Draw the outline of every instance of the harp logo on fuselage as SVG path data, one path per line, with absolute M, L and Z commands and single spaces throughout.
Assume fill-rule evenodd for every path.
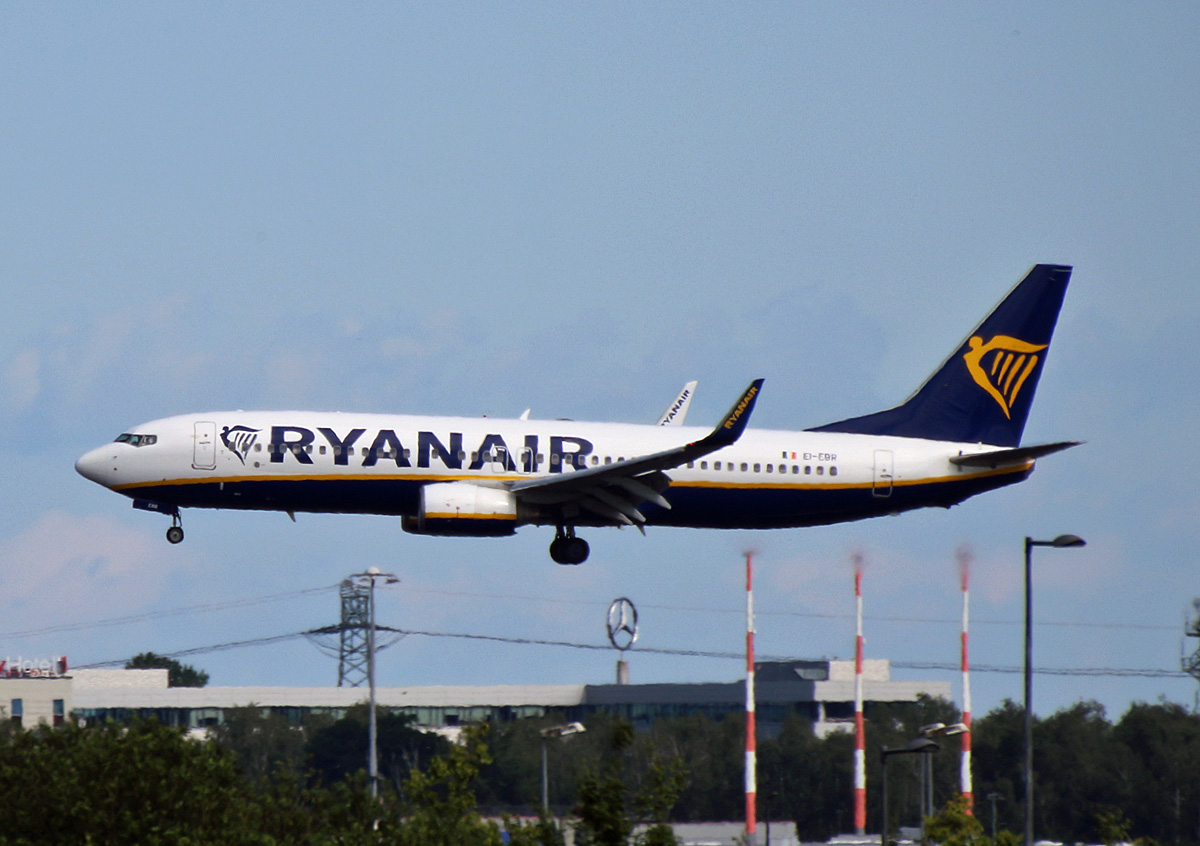
M 1038 365 L 1040 358 L 1036 353 L 1047 348 L 1047 344 L 1035 345 L 1007 335 L 995 335 L 986 344 L 980 336 L 972 336 L 968 342 L 971 350 L 962 356 L 972 379 L 996 401 L 1007 418 L 1011 419 L 1011 411 L 1023 387 Z

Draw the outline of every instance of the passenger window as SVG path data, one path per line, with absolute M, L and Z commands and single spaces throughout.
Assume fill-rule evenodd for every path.
M 836 476 L 838 472 L 836 466 L 831 466 L 830 469 L 830 473 L 828 473 L 832 476 Z
M 773 471 L 773 465 L 771 464 L 767 464 L 766 467 L 766 472 L 768 473 L 772 473 Z
M 687 468 L 690 469 L 694 469 L 694 462 L 690 460 L 687 464 Z
M 607 465 L 612 463 L 612 457 L 610 456 L 605 456 L 604 459 L 604 463 Z
M 741 466 L 741 471 L 743 472 L 747 472 L 748 470 L 748 464 L 742 461 Z
M 326 453 L 326 446 L 322 444 L 319 448 L 319 454 L 321 455 L 325 455 Z
M 757 463 L 756 462 L 753 466 L 753 469 L 756 474 L 757 473 L 761 472 L 761 464 Z
M 824 473 L 824 467 L 819 465 L 818 465 L 816 469 L 817 475 L 823 475 Z
M 804 471 L 805 475 L 811 475 L 812 473 L 812 468 L 810 465 L 806 465 Z
M 795 474 L 799 474 L 800 470 L 799 466 L 797 465 L 792 465 L 792 473 Z
M 701 464 L 701 469 L 703 470 L 707 470 L 708 468 L 708 462 L 706 461 L 702 461 Z
M 262 444 L 260 443 L 255 443 L 254 446 L 254 451 L 257 452 L 261 452 L 262 448 Z
M 593 454 L 591 463 L 594 466 L 599 464 L 599 456 Z
M 722 462 L 720 461 L 715 461 L 714 464 L 714 469 L 717 470 L 721 470 L 722 468 Z

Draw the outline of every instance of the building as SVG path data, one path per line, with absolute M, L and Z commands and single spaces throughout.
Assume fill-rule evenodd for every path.
M 66 658 L 32 660 L 19 657 L 14 660 L 10 657 L 0 660 L 0 720 L 22 727 L 32 727 L 40 724 L 61 725 L 72 710 L 73 680 L 67 676 Z
M 744 680 L 724 682 L 668 684 L 532 685 L 377 687 L 377 706 L 391 712 L 411 715 L 418 727 L 441 730 L 483 721 L 502 722 L 553 714 L 567 721 L 580 721 L 601 712 L 629 720 L 637 727 L 647 727 L 656 720 L 703 713 L 717 720 L 745 708 Z M 291 722 L 300 723 L 310 714 L 342 715 L 352 706 L 367 700 L 366 687 L 240 687 L 168 688 L 165 670 L 77 670 L 72 672 L 64 707 L 83 720 L 126 720 L 136 717 L 152 717 L 168 725 L 197 730 L 221 723 L 226 711 L 251 705 L 283 714 Z M 763 662 L 756 665 L 756 703 L 759 731 L 765 736 L 776 734 L 790 713 L 810 719 L 819 735 L 853 726 L 854 665 L 851 661 L 810 661 Z M 920 695 L 950 698 L 949 682 L 892 681 L 887 660 L 864 660 L 864 697 L 867 702 L 915 702 Z

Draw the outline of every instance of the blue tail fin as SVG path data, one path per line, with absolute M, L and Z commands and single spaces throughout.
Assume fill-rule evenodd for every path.
M 921 388 L 903 404 L 889 410 L 821 426 L 808 431 L 889 435 L 1013 447 L 1019 445 L 1071 273 L 1072 267 L 1038 264 L 1024 278 Z

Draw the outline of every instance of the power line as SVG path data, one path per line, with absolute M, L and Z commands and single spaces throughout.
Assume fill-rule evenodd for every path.
M 477 640 L 526 646 L 544 646 L 594 651 L 612 651 L 611 644 L 591 644 L 563 641 L 467 633 L 439 632 L 378 626 L 378 630 L 402 636 L 410 635 L 426 637 Z M 1034 667 L 1032 673 L 1045 676 L 1175 678 L 1186 678 L 1187 674 L 1177 669 L 1138 668 L 1056 667 Z M 246 647 L 267 645 L 301 637 L 330 634 L 337 631 L 339 627 L 331 626 L 288 634 L 241 640 L 165 653 L 165 657 L 177 658 Z M 735 660 L 745 660 L 744 652 L 659 648 L 640 646 L 628 651 L 634 653 Z M 932 670 L 957 672 L 960 668 L 957 664 L 942 662 L 892 661 L 891 666 L 898 669 Z M 1013 674 L 1022 672 L 1022 667 L 1005 665 L 976 665 L 971 668 L 975 672 Z M 123 666 L 128 658 L 77 665 L 81 669 Z M 780 661 L 795 660 L 793 656 L 761 656 L 766 661 Z
M 604 607 L 592 601 L 517 594 L 498 594 L 410 587 L 405 589 L 405 593 L 422 593 L 458 597 L 470 597 L 492 600 L 499 599 L 594 607 Z M 1107 621 L 1035 621 L 1034 625 L 1040 627 L 1058 627 L 1115 630 L 1122 629 L 1156 631 L 1176 631 L 1178 626 Z M 712 614 L 743 615 L 744 608 L 639 603 L 639 608 Z M 761 610 L 756 609 L 756 616 L 793 617 L 802 618 L 852 620 L 855 614 L 848 612 L 828 612 Z M 865 615 L 864 620 L 879 622 L 950 624 L 959 625 L 962 618 L 950 618 L 885 615 Z M 1022 623 L 1016 620 L 973 618 L 972 623 L 978 625 L 1017 626 Z
M 177 616 L 246 607 L 334 591 L 339 587 L 335 585 L 310 588 L 264 596 L 214 602 L 106 619 L 84 622 L 58 624 L 37 629 L 0 633 L 0 638 L 17 639 L 70 631 L 82 631 L 87 629 L 126 625 Z

